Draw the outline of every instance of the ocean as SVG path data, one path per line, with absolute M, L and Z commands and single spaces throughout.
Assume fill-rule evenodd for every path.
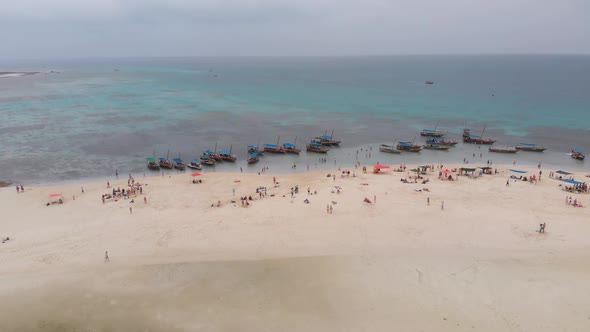
M 569 170 L 589 170 L 585 163 L 567 156 L 573 147 L 590 151 L 590 56 L 519 55 L 515 56 L 394 56 L 372 57 L 238 57 L 142 58 L 0 62 L 0 71 L 41 71 L 35 75 L 0 78 L 0 181 L 28 184 L 39 184 L 112 178 L 116 170 L 122 175 L 146 173 L 145 157 L 196 158 L 204 149 L 230 149 L 239 156 L 238 162 L 221 164 L 203 171 L 233 171 L 258 172 L 264 165 L 274 172 L 297 172 L 320 168 L 351 167 L 357 160 L 364 164 L 461 163 L 464 158 L 474 165 L 487 164 L 488 159 L 497 164 L 535 165 L 539 163 Z M 497 145 L 515 145 L 521 142 L 538 143 L 548 148 L 545 153 L 491 154 L 483 147 L 460 144 L 450 152 L 424 151 L 417 154 L 386 155 L 378 152 L 377 144 L 398 141 L 425 141 L 418 135 L 421 128 L 432 128 L 438 123 L 437 129 L 448 131 L 448 138 L 459 140 L 464 127 L 498 140 Z M 331 131 L 343 144 L 329 152 L 325 163 L 317 161 L 320 156 L 303 152 L 300 156 L 265 156 L 261 162 L 250 167 L 245 163 L 247 144 L 295 142 L 302 146 L 313 137 Z

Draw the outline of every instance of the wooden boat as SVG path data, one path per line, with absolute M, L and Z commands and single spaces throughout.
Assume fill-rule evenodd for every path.
M 395 145 L 393 145 L 381 144 L 379 147 L 379 151 L 387 153 L 400 154 L 401 152 L 400 150 L 396 149 Z
M 174 168 L 180 170 L 180 171 L 184 171 L 185 170 L 187 165 L 183 162 L 181 158 L 175 158 L 174 160 L 173 158 L 174 164 Z
M 160 166 L 158 160 L 157 162 L 155 158 L 146 158 L 147 162 L 147 165 L 148 169 L 153 170 L 160 170 Z
M 210 166 L 214 166 L 216 164 L 216 160 L 208 154 L 204 153 L 204 154 L 200 156 L 200 160 L 202 165 Z
M 453 146 L 434 144 L 426 144 L 425 146 L 424 144 L 424 149 L 435 150 L 443 151 L 447 151 Z
M 324 153 L 326 153 L 331 149 L 327 146 L 323 145 L 320 143 L 315 141 L 311 141 L 310 143 L 306 145 L 306 150 L 309 152 Z
M 249 164 L 253 164 L 258 162 L 259 160 L 260 154 L 257 152 L 253 152 L 255 153 L 250 154 L 247 160 L 248 165 Z
M 573 149 L 571 153 L 571 157 L 574 159 L 579 160 L 583 160 L 585 159 L 585 155 L 583 153 L 580 149 Z
M 315 141 L 325 146 L 336 146 L 340 144 L 341 142 L 342 141 L 333 139 L 333 135 L 334 131 L 333 129 L 331 135 L 327 135 L 327 132 L 323 135 L 315 137 L 314 141 Z
M 234 162 L 237 160 L 237 156 L 234 154 L 232 154 L 232 146 L 230 146 L 230 150 L 229 151 L 225 150 L 220 150 L 219 153 L 220 158 L 224 161 L 227 161 Z
M 279 136 L 276 144 L 264 144 L 264 152 L 275 153 L 285 153 L 285 149 L 281 146 L 279 144 L 280 140 L 280 136 Z
M 546 148 L 538 146 L 538 145 L 530 143 L 519 143 L 515 148 L 522 151 L 535 152 L 542 152 L 547 149 Z
M 437 137 L 441 138 L 447 133 L 440 131 L 437 130 L 438 124 L 440 122 L 437 122 L 437 123 L 434 128 L 435 129 L 423 129 L 420 133 L 421 136 L 430 137 Z
M 421 151 L 423 147 L 420 145 L 416 145 L 412 143 L 414 142 L 398 142 L 397 147 L 396 145 L 397 150 L 399 150 L 407 152 L 419 152 Z
M 248 145 L 247 148 L 248 154 L 258 153 L 260 158 L 263 155 L 264 151 L 259 149 L 259 144 L 257 145 Z
M 424 82 L 426 83 L 424 84 L 430 85 L 434 84 L 434 82 L 429 80 L 428 80 Z
M 202 168 L 201 163 L 196 159 L 192 159 L 186 166 L 189 168 L 199 170 L 203 169 Z
M 295 137 L 295 139 L 294 143 L 283 143 L 283 149 L 284 149 L 286 153 L 299 154 L 300 154 L 301 150 L 296 145 L 297 137 Z
M 464 129 L 463 136 L 463 141 L 464 143 L 473 144 L 486 145 L 490 145 L 494 144 L 497 140 L 489 139 L 483 139 L 483 134 L 485 131 L 485 126 L 480 136 L 470 134 L 470 129 L 466 128 Z
M 174 163 L 166 158 L 160 157 L 159 160 L 159 164 L 161 168 L 172 169 L 174 168 Z
M 456 141 L 448 141 L 443 139 L 429 138 L 431 139 L 427 139 L 427 144 L 433 144 L 445 146 L 449 146 L 452 147 L 459 143 Z
M 505 146 L 503 147 L 490 147 L 489 150 L 490 152 L 501 153 L 517 153 L 519 150 L 514 147 Z

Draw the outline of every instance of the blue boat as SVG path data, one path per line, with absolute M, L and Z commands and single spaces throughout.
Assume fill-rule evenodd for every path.
M 264 152 L 275 153 L 285 153 L 285 151 L 283 147 L 279 145 L 280 139 L 280 135 L 279 137 L 276 144 L 264 144 Z
M 259 160 L 260 154 L 261 153 L 255 152 L 251 154 L 250 155 L 247 160 L 248 165 L 249 164 L 253 164 L 258 162 Z
M 196 159 L 192 159 L 186 166 L 192 169 L 201 170 L 202 168 L 200 161 Z
M 179 158 L 175 158 L 173 159 L 174 163 L 174 168 L 182 171 L 186 169 L 186 165 L 182 160 L 180 157 Z
M 571 157 L 574 159 L 579 160 L 583 160 L 585 159 L 585 155 L 583 153 L 581 149 L 574 148 L 573 150 L 572 148 Z
M 173 169 L 174 168 L 174 164 L 169 160 L 166 158 L 160 157 L 159 160 L 159 164 L 161 168 Z
M 327 153 L 330 149 L 329 147 L 322 144 L 316 141 L 311 141 L 308 145 L 307 143 L 306 150 L 309 152 L 323 153 Z
M 220 150 L 218 155 L 219 155 L 222 160 L 227 161 L 234 162 L 237 160 L 237 156 L 233 154 L 232 153 L 232 146 L 230 146 L 230 150 L 229 151 L 225 150 Z
M 335 146 L 340 144 L 342 142 L 339 140 L 335 140 L 333 137 L 334 130 L 333 129 L 331 135 L 327 135 L 327 132 L 323 135 L 315 137 L 314 141 L 321 144 L 321 145 L 328 146 Z

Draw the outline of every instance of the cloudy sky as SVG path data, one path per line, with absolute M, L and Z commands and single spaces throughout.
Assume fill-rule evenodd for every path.
M 0 59 L 27 58 L 51 58 L 80 57 L 234 55 L 374 55 L 399 54 L 546 53 L 590 53 L 590 0 L 160 0 L 17 0 L 1 2 L 0 10 Z

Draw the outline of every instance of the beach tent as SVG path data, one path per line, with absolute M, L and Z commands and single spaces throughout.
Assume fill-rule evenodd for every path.
M 194 172 L 196 173 L 192 173 L 191 176 L 194 177 L 201 176 L 202 174 L 198 172 Z
M 56 203 L 62 201 L 63 203 L 63 197 L 62 193 L 53 193 L 49 195 L 49 199 L 50 203 Z
M 525 174 L 528 172 L 526 171 L 520 170 L 510 169 L 511 173 L 512 172 L 523 174 Z
M 568 183 L 572 184 L 577 185 L 583 184 L 583 182 L 573 180 L 569 179 L 567 179 L 565 180 L 562 181 Z
M 391 167 L 387 165 L 377 164 L 375 165 L 374 166 L 374 173 L 379 173 L 382 172 L 380 171 L 384 169 L 388 169 Z

